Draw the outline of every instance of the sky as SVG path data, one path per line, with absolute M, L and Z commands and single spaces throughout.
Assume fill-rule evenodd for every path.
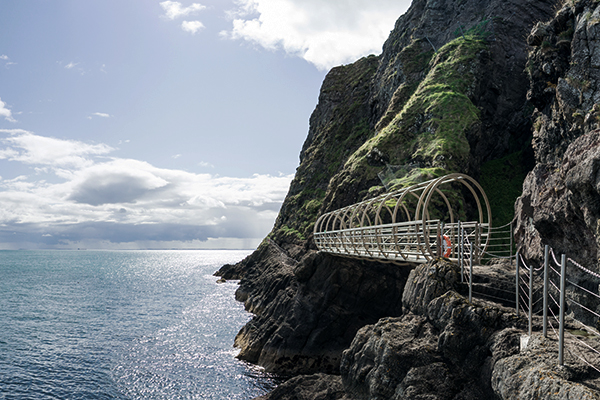
M 407 10 L 410 0 L 205 0 L 201 2 L 148 0 L 0 0 L 0 249 L 69 249 L 254 248 L 270 232 L 298 164 L 300 150 L 308 132 L 308 120 L 318 101 L 319 88 L 329 68 L 379 53 L 397 18 Z

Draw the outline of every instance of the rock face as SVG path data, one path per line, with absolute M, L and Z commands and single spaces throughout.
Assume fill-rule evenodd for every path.
M 600 215 L 600 190 L 598 174 L 598 164 L 600 160 L 600 66 L 600 5 L 597 1 L 565 1 L 553 18 L 536 24 L 527 38 L 528 43 L 533 46 L 527 65 L 530 81 L 528 97 L 534 106 L 533 144 L 536 165 L 525 181 L 522 195 L 516 203 L 517 226 L 515 235 L 525 257 L 535 263 L 541 263 L 544 245 L 550 245 L 556 254 L 565 253 L 593 272 L 598 272 Z M 570 280 L 593 293 L 597 293 L 600 280 L 568 263 L 568 275 Z M 570 312 L 580 319 L 593 326 L 598 320 L 575 304 L 569 304 Z M 583 295 L 578 292 L 572 296 L 592 310 L 600 310 L 597 298 L 587 294 Z
M 496 332 L 516 321 L 512 313 L 470 304 L 454 290 L 459 273 L 457 266 L 441 261 L 420 266 L 411 272 L 403 297 L 408 311 L 403 317 L 383 319 L 373 326 L 364 327 L 356 336 L 349 349 L 345 351 L 341 369 L 344 386 L 352 399 L 416 399 L 420 398 L 451 399 L 479 399 L 492 397 L 490 384 L 480 376 L 488 358 L 492 356 L 489 343 Z M 504 333 L 502 337 L 507 339 L 513 346 L 506 354 L 511 354 L 519 341 Z M 491 360 L 486 364 L 488 379 L 490 374 Z
M 342 351 L 347 348 L 356 333 L 362 326 L 376 322 L 381 317 L 402 315 L 401 297 L 406 279 L 410 269 L 374 262 L 357 262 L 311 252 L 298 263 L 283 268 L 278 263 L 279 256 L 271 254 L 271 265 L 258 276 L 249 275 L 243 278 L 236 294 L 238 300 L 244 301 L 247 309 L 257 315 L 237 335 L 235 344 L 242 349 L 239 358 L 264 366 L 267 371 L 288 374 L 323 372 L 338 373 Z M 274 254 L 275 243 L 269 243 L 264 246 Z M 258 285 L 262 288 L 259 292 L 251 285 Z
M 411 272 L 403 296 L 409 305 L 402 317 L 381 319 L 374 325 L 364 327 L 358 332 L 351 345 L 343 354 L 341 372 L 344 391 L 348 399 L 364 400 L 387 399 L 401 400 L 424 399 L 448 400 L 469 399 L 496 399 L 507 400 L 543 398 L 562 399 L 599 399 L 600 394 L 597 390 L 598 373 L 581 361 L 571 360 L 569 368 L 557 366 L 557 344 L 555 340 L 543 338 L 538 332 L 531 338 L 525 349 L 520 347 L 527 321 L 516 317 L 512 310 L 477 301 L 470 303 L 456 292 L 458 270 L 456 266 L 442 260 L 418 267 Z
M 281 385 L 267 395 L 256 398 L 255 400 L 343 400 L 347 398 L 342 385 L 341 378 L 337 376 L 322 374 L 315 374 L 308 376 L 299 376 L 292 379 Z
M 492 377 L 492 387 L 495 393 L 503 400 L 532 399 L 537 398 L 570 399 L 595 400 L 600 398 L 598 386 L 597 372 L 586 364 L 577 360 L 571 360 L 568 367 L 559 367 L 555 362 L 557 355 L 556 341 L 550 340 L 538 334 L 532 336 L 525 350 L 501 359 L 496 362 Z

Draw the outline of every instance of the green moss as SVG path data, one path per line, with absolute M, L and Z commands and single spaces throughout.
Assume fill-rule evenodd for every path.
M 416 160 L 427 169 L 435 169 L 434 176 L 445 171 L 462 171 L 466 170 L 470 148 L 465 134 L 479 122 L 479 111 L 468 97 L 474 78 L 473 66 L 478 53 L 486 49 L 485 41 L 480 37 L 479 30 L 473 29 L 467 34 L 452 41 L 441 48 L 423 71 L 427 73 L 408 100 L 387 126 L 355 152 L 348 160 L 345 168 L 356 172 L 363 168 L 367 179 L 376 174 L 375 168 L 367 166 L 366 156 L 375 146 L 390 156 L 390 164 L 400 165 Z M 431 171 L 420 171 L 419 175 L 431 174 Z M 407 181 L 415 181 L 414 177 Z
M 552 49 L 552 45 L 549 40 L 544 40 L 541 45 L 541 49 L 544 50 L 548 50 Z
M 440 168 L 415 168 L 408 172 L 400 178 L 391 181 L 388 185 L 391 191 L 414 185 L 423 182 L 443 176 L 447 173 L 444 169 Z
M 402 67 L 404 75 L 407 75 L 415 73 L 419 73 L 426 69 L 434 53 L 428 46 L 425 51 L 423 50 L 422 43 L 423 39 L 419 40 L 416 40 L 402 50 L 398 56 L 402 63 Z
M 573 37 L 574 31 L 573 27 L 569 27 L 568 29 L 560 33 L 559 34 L 558 36 L 560 40 L 564 40 L 571 41 L 572 37 Z
M 285 239 L 287 241 L 294 241 L 294 239 L 301 240 L 306 240 L 306 238 L 297 230 L 284 225 L 284 226 L 280 227 L 278 231 L 276 232 L 276 236 L 278 236 L 281 238 Z

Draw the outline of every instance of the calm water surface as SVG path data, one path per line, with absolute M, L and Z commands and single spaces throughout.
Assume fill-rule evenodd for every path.
M 235 359 L 237 351 L 231 346 L 236 333 L 251 317 L 234 299 L 235 283 L 218 284 L 212 275 L 222 264 L 237 262 L 251 251 L 0 251 L 0 399 L 249 399 L 262 394 L 273 387 L 273 381 L 258 370 Z

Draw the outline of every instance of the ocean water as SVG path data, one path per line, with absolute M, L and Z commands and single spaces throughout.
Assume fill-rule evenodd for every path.
M 237 360 L 233 342 L 236 333 L 251 317 L 234 298 L 236 283 L 217 284 L 213 274 L 222 264 L 237 262 L 251 251 L 207 251 L 0 251 L 0 399 L 250 399 L 265 393 L 274 386 L 274 380 L 254 367 Z

